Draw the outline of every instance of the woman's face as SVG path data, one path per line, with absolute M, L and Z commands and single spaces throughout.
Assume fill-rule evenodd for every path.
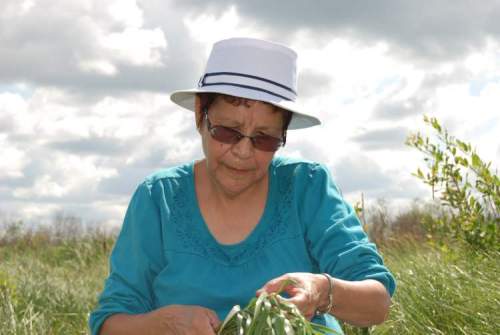
M 215 187 L 226 195 L 232 197 L 236 196 L 264 181 L 268 171 L 268 167 L 275 153 L 258 150 L 254 147 L 250 139 L 245 137 L 235 144 L 224 144 L 211 137 L 207 127 L 207 123 L 204 118 L 200 127 L 200 133 L 202 137 L 202 143 L 207 165 L 208 174 Z M 223 126 L 234 129 L 249 137 L 259 134 L 264 134 L 280 138 L 282 130 L 283 120 L 282 114 L 279 110 L 275 110 L 271 105 L 258 101 L 248 101 L 248 103 L 232 104 L 218 96 L 208 109 L 208 117 L 212 126 Z M 199 117 L 200 109 L 200 99 L 196 97 L 196 111 Z

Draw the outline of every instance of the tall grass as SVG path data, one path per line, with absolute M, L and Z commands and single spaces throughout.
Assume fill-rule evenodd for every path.
M 462 245 L 449 244 L 447 249 L 439 246 L 433 247 L 426 243 L 407 241 L 387 244 L 381 247 L 385 261 L 397 279 L 398 287 L 393 300 L 394 304 L 389 318 L 384 324 L 371 329 L 371 334 L 498 334 L 500 322 L 500 290 L 498 278 L 500 271 L 500 255 L 497 251 L 485 252 L 473 252 Z M 88 314 L 94 306 L 107 274 L 107 260 L 113 240 L 106 236 L 95 235 L 80 239 L 54 240 L 37 238 L 11 240 L 0 245 L 0 334 L 86 334 Z M 364 334 L 363 330 L 345 325 L 346 334 Z
M 0 334 L 87 334 L 87 322 L 88 314 L 95 304 L 97 293 L 102 289 L 103 281 L 107 272 L 107 259 L 112 241 L 99 239 L 87 239 L 66 241 L 58 244 L 50 243 L 42 243 L 28 246 L 22 241 L 0 246 Z
M 410 241 L 406 241 L 397 245 L 393 244 L 382 249 L 386 263 L 395 276 L 398 284 L 389 318 L 384 324 L 371 329 L 371 334 L 466 334 L 470 335 L 489 334 L 498 334 L 500 327 L 500 286 L 498 277 L 500 273 L 500 255 L 499 251 L 485 252 L 472 251 L 464 245 L 454 245 L 438 248 Z M 360 330 L 346 326 L 346 334 L 363 334 Z

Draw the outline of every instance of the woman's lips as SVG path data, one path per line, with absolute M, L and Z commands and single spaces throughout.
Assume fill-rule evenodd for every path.
M 249 172 L 251 170 L 249 169 L 245 169 L 237 168 L 226 165 L 226 168 L 232 172 L 235 173 L 240 174 L 244 174 Z

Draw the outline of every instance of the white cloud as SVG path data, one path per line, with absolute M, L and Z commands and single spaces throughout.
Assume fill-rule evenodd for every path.
M 24 13 L 28 12 L 35 4 L 36 3 L 32 0 L 26 0 L 22 2 L 21 7 L 21 12 Z
M 196 41 L 205 45 L 205 55 L 208 55 L 212 46 L 216 41 L 232 37 L 239 37 L 241 36 L 259 38 L 266 38 L 266 31 L 248 21 L 243 22 L 240 18 L 235 6 L 230 6 L 229 8 L 218 16 L 203 13 L 189 16 L 184 19 L 184 23 L 189 32 L 191 38 Z
M 126 75 L 130 68 L 142 66 L 162 67 L 167 47 L 167 41 L 163 30 L 156 26 L 145 26 L 143 11 L 134 0 L 115 1 L 108 5 L 96 0 L 69 0 L 57 4 L 49 0 L 41 0 L 30 2 L 20 2 L 12 0 L 6 0 L 0 13 L 0 52 L 2 59 L 0 66 L 0 80 L 29 81 L 35 83 L 76 86 L 84 86 L 89 80 Z M 121 81 L 113 81 L 115 85 Z
M 17 111 L 21 113 L 25 112 L 27 108 L 27 104 L 21 95 L 9 92 L 0 92 L 0 112 L 3 116 L 9 111 L 13 110 Z
M 302 70 L 328 74 L 332 79 L 329 87 L 324 87 L 316 94 L 305 98 L 306 108 L 317 112 L 319 117 L 335 123 L 347 113 L 351 118 L 347 125 L 364 124 L 369 117 L 374 105 L 380 98 L 396 94 L 403 95 L 414 86 L 419 79 L 419 74 L 409 65 L 392 58 L 388 51 L 387 45 L 383 43 L 365 46 L 354 43 L 345 38 L 336 38 L 332 40 L 322 48 L 311 47 L 312 33 L 304 32 L 297 35 L 297 39 L 291 44 L 299 52 L 299 65 Z M 405 87 L 401 88 L 400 81 L 405 81 Z M 346 129 L 349 133 L 353 129 Z M 393 84 L 387 86 L 388 82 Z
M 143 65 L 155 66 L 162 65 L 161 53 L 167 46 L 166 40 L 162 30 L 157 28 L 152 30 L 132 28 L 128 28 L 121 32 L 104 35 L 99 37 L 99 41 L 100 46 L 108 57 L 122 62 L 126 62 L 136 66 Z
M 192 113 L 182 110 L 170 102 L 165 92 L 188 85 L 194 86 L 213 41 L 235 36 L 246 36 L 266 38 L 289 44 L 298 51 L 300 67 L 304 76 L 299 78 L 299 92 L 303 92 L 302 107 L 321 118 L 325 124 L 310 129 L 289 131 L 286 147 L 279 153 L 324 162 L 330 167 L 349 197 L 356 199 L 364 189 L 367 200 L 383 197 L 402 202 L 415 196 L 428 196 L 424 187 L 409 174 L 424 163 L 418 151 L 403 147 L 402 136 L 405 130 L 423 130 L 422 113 L 435 115 L 458 137 L 476 145 L 481 156 L 499 162 L 500 55 L 492 21 L 483 25 L 464 19 L 470 14 L 477 18 L 493 17 L 494 10 L 478 7 L 468 12 L 464 1 L 457 3 L 457 16 L 449 17 L 450 5 L 434 8 L 432 17 L 422 17 L 419 2 L 397 3 L 400 15 L 386 14 L 387 2 L 375 5 L 362 13 L 354 13 L 348 1 L 332 10 L 333 2 L 320 1 L 312 11 L 305 11 L 304 3 L 292 2 L 282 9 L 277 2 L 264 10 L 259 1 L 234 4 L 224 1 L 115 1 L 104 4 L 96 0 L 71 0 L 58 3 L 48 0 L 6 1 L 0 15 L 0 145 L 0 210 L 16 211 L 26 218 L 39 218 L 63 210 L 82 217 L 116 224 L 120 222 L 131 194 L 136 186 L 144 177 L 157 169 L 201 157 L 201 151 Z M 458 34 L 447 28 L 461 20 L 465 21 Z M 273 14 L 273 9 L 281 12 L 279 17 Z
M 143 28 L 143 12 L 138 6 L 135 0 L 119 0 L 110 4 L 108 8 L 108 14 L 113 22 L 122 26 L 122 30 L 111 29 L 106 25 L 97 23 L 94 32 L 97 47 L 92 58 L 84 59 L 80 60 L 80 67 L 84 70 L 92 70 L 105 75 L 114 75 L 119 71 L 116 64 L 118 62 L 138 66 L 162 66 L 162 53 L 167 49 L 167 42 L 164 33 L 160 28 L 148 29 Z
M 200 156 L 198 135 L 194 129 L 194 113 L 173 108 L 166 95 L 143 93 L 138 93 L 120 97 L 105 97 L 93 103 L 79 103 L 69 94 L 55 88 L 38 88 L 29 96 L 24 97 L 19 94 L 5 93 L 0 94 L 1 114 L 11 126 L 1 127 L 5 133 L 0 133 L 0 154 L 4 159 L 0 160 L 0 180 L 7 183 L 0 186 L 2 193 L 2 202 L 0 209 L 4 211 L 15 211 L 27 220 L 50 216 L 59 211 L 69 211 L 86 219 L 98 219 L 115 225 L 124 214 L 118 215 L 124 208 L 135 186 L 147 175 L 165 166 L 191 160 Z M 112 197 L 112 201 L 107 199 L 110 193 L 102 192 L 100 184 L 116 177 L 127 183 L 126 195 L 120 192 Z
M 28 188 L 21 188 L 14 190 L 13 194 L 15 198 L 35 198 L 52 197 L 59 198 L 66 194 L 67 192 L 64 187 L 60 185 L 57 181 L 55 181 L 48 175 L 44 175 L 39 178 L 35 183 L 32 189 Z
M 498 51 L 500 47 L 500 43 L 496 40 L 489 38 L 486 47 L 482 49 L 471 53 L 466 57 L 464 62 L 465 66 L 473 75 L 478 76 L 500 76 L 500 58 L 498 54 Z
M 497 153 L 499 143 L 500 116 L 498 112 L 498 106 L 500 106 L 500 83 L 494 84 L 490 84 L 483 90 L 479 96 L 469 96 L 469 86 L 467 83 L 459 84 L 442 87 L 437 90 L 437 96 L 438 108 L 435 115 L 446 123 L 451 124 L 452 134 L 462 140 L 469 142 L 478 148 L 478 152 L 485 160 L 492 161 L 497 167 L 500 158 Z
M 6 135 L 0 135 L 0 179 L 9 178 L 15 178 L 22 177 L 22 169 L 26 164 L 27 158 L 24 152 L 18 148 L 10 146 L 6 143 Z
M 24 202 L 22 203 L 13 203 L 9 209 L 12 211 L 25 222 L 35 222 L 38 224 L 42 224 L 50 222 L 50 218 L 57 212 L 62 210 L 62 206 L 57 204 L 44 204 L 42 205 L 36 202 Z
M 114 0 L 108 7 L 108 11 L 110 15 L 115 21 L 123 24 L 128 27 L 139 28 L 143 25 L 143 12 L 138 6 L 135 0 Z
M 81 69 L 85 72 L 94 72 L 98 74 L 109 76 L 113 76 L 117 74 L 118 70 L 116 66 L 112 63 L 106 60 L 102 59 L 101 60 L 95 59 L 85 60 L 81 61 L 79 65 Z
M 97 186 L 102 179 L 116 175 L 117 171 L 113 168 L 107 168 L 97 165 L 95 159 L 90 157 L 79 157 L 76 155 L 61 154 L 53 153 L 50 158 L 53 167 L 48 174 L 42 175 L 36 178 L 35 183 L 29 187 L 22 187 L 14 190 L 13 195 L 16 199 L 24 199 L 28 200 L 32 199 L 59 198 L 66 196 L 78 197 L 78 192 L 87 193 L 91 193 Z

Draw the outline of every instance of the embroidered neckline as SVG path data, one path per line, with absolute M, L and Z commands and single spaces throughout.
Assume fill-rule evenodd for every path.
M 272 165 L 270 164 L 268 171 L 268 193 L 262 214 L 254 228 L 241 241 L 234 243 L 226 244 L 219 242 L 209 229 L 200 209 L 196 194 L 195 178 L 194 171 L 194 163 L 189 167 L 192 175 L 190 179 L 189 192 L 192 196 L 192 202 L 193 206 L 194 218 L 199 224 L 201 229 L 207 236 L 210 239 L 218 246 L 225 251 L 231 253 L 235 250 L 251 242 L 258 237 L 259 232 L 265 228 L 265 226 L 269 224 L 268 220 L 269 212 L 272 211 L 272 200 L 274 196 L 274 179 L 272 175 Z
M 173 206 L 172 217 L 176 235 L 184 248 L 201 256 L 212 258 L 221 263 L 229 266 L 240 265 L 246 262 L 260 252 L 269 244 L 287 233 L 286 219 L 291 205 L 291 196 L 292 180 L 291 175 L 280 179 L 276 174 L 276 167 L 273 159 L 269 167 L 269 183 L 268 194 L 264 211 L 258 223 L 250 233 L 240 242 L 233 244 L 222 244 L 217 241 L 208 228 L 202 216 L 197 200 L 194 179 L 194 161 L 187 166 L 189 174 L 186 178 L 182 178 L 182 185 L 173 196 Z

